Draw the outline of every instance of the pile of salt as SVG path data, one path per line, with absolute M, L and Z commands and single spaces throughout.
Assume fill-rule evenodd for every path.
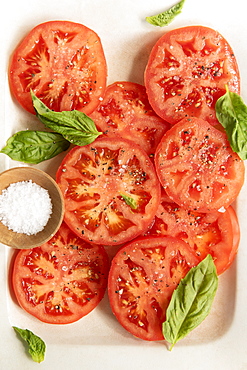
M 18 233 L 23 233 L 29 235 L 33 235 L 43 230 L 51 215 L 52 211 L 52 203 L 48 191 L 30 180 L 31 181 L 22 181 L 10 184 L 7 188 L 3 190 L 0 196 L 0 221 L 11 230 Z

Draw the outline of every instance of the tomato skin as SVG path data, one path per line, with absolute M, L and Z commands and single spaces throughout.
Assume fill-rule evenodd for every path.
M 53 324 L 66 324 L 74 322 L 86 315 L 96 307 L 103 297 L 106 289 L 109 266 L 108 257 L 103 247 L 89 244 L 78 237 L 63 223 L 57 233 L 53 236 L 51 240 L 39 247 L 31 249 L 20 250 L 15 258 L 12 275 L 12 283 L 15 295 L 20 306 L 26 311 L 38 319 L 46 323 Z
M 187 244 L 179 239 L 171 237 L 152 237 L 140 237 L 124 246 L 119 250 L 113 259 L 111 264 L 108 281 L 108 292 L 111 308 L 116 318 L 123 327 L 136 337 L 150 341 L 164 340 L 162 332 L 162 324 L 165 320 L 165 314 L 173 292 L 175 290 L 181 279 L 185 277 L 190 268 L 197 265 L 199 261 L 195 254 L 191 253 Z
M 163 35 L 154 46 L 151 52 L 145 71 L 145 84 L 150 103 L 157 114 L 165 120 L 173 124 L 186 117 L 197 117 L 205 120 L 214 125 L 218 123 L 215 113 L 215 104 L 218 98 L 225 93 L 225 85 L 227 84 L 230 91 L 240 94 L 240 77 L 237 63 L 231 47 L 221 34 L 211 28 L 200 26 L 189 26 L 171 30 Z
M 237 255 L 240 238 L 241 235 L 239 221 L 238 223 L 238 218 L 234 208 L 230 206 L 230 207 L 227 208 L 227 210 L 230 216 L 233 235 L 233 246 L 230 257 L 229 258 L 229 263 L 226 269 L 228 269 L 232 264 L 235 259 L 236 255 Z
M 136 143 L 120 138 L 116 140 L 102 136 L 89 145 L 81 147 L 74 147 L 65 157 L 57 171 L 56 180 L 64 196 L 65 204 L 65 213 L 64 220 L 75 233 L 82 238 L 95 244 L 110 245 L 119 245 L 136 237 L 144 232 L 154 217 L 160 201 L 160 185 L 153 164 L 147 154 Z M 122 196 L 126 196 L 136 201 L 136 207 L 132 208 Z
M 30 93 L 30 89 L 51 109 L 55 111 L 71 110 L 76 109 L 82 111 L 86 114 L 91 113 L 98 105 L 104 93 L 106 85 L 107 66 L 102 45 L 99 36 L 92 30 L 81 24 L 68 21 L 50 21 L 38 25 L 29 32 L 15 49 L 11 58 L 9 69 L 9 80 L 11 92 L 24 109 L 35 114 Z
M 126 139 L 131 140 L 138 144 L 147 152 L 151 158 L 154 154 L 155 150 L 160 140 L 169 127 L 170 125 L 158 116 L 156 114 L 151 107 L 148 100 L 145 87 L 136 83 L 125 81 L 118 81 L 108 86 L 105 92 L 104 99 L 90 116 L 94 121 L 99 131 L 101 131 L 109 137 L 115 138 L 120 136 Z
M 161 202 L 156 213 L 154 221 L 145 235 L 154 236 L 173 236 L 186 242 L 190 247 L 191 252 L 195 254 L 202 261 L 208 254 L 212 255 L 217 270 L 217 274 L 220 275 L 229 268 L 234 260 L 238 250 L 240 236 L 240 232 L 237 215 L 231 205 L 223 212 L 216 211 L 208 213 L 193 211 L 186 209 L 173 202 L 163 191 L 161 198 Z
M 231 148 L 225 133 L 221 132 L 205 121 L 197 118 L 190 118 L 182 120 L 173 126 L 166 132 L 158 146 L 155 155 L 155 164 L 157 173 L 161 183 L 170 198 L 176 203 L 185 208 L 202 212 L 209 212 L 218 210 L 222 207 L 227 208 L 236 198 L 240 191 L 244 181 L 244 174 L 245 170 L 243 161 L 239 157 Z

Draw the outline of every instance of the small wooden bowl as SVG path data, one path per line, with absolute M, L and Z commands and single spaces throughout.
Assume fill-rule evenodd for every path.
M 46 173 L 35 168 L 29 167 L 16 167 L 3 172 L 0 175 L 0 193 L 12 183 L 23 181 L 28 181 L 30 180 L 48 191 L 52 204 L 52 213 L 45 227 L 41 231 L 34 235 L 29 235 L 14 232 L 0 222 L 0 243 L 14 248 L 25 249 L 33 248 L 47 242 L 58 230 L 62 222 L 64 214 L 64 203 L 61 191 L 54 179 Z

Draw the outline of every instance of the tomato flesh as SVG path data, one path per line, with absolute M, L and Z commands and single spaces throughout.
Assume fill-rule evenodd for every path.
M 194 254 L 190 252 L 188 245 L 182 240 L 172 237 L 151 237 L 139 238 L 132 242 L 122 247 L 113 258 L 109 274 L 108 285 L 108 293 L 112 310 L 120 324 L 133 335 L 139 338 L 151 341 L 160 340 L 164 340 L 162 332 L 162 324 L 165 320 L 166 310 L 170 301 L 173 291 L 175 290 L 181 279 L 185 277 L 190 268 L 198 264 L 199 260 Z
M 57 181 L 65 198 L 65 213 L 64 220 L 77 235 L 96 244 L 111 245 L 117 245 L 128 241 L 144 232 L 154 217 L 160 200 L 160 185 L 153 165 L 147 154 L 137 145 L 132 142 L 120 138 L 116 140 L 109 138 L 103 137 L 98 139 L 92 144 L 82 147 L 75 147 L 69 152 L 59 167 L 57 174 Z M 128 204 L 128 199 L 132 200 L 134 205 Z
M 104 93 L 106 85 L 106 77 L 107 71 L 104 53 L 99 36 L 95 32 L 81 24 L 67 21 L 50 21 L 39 25 L 32 29 L 25 37 L 15 50 L 11 59 L 9 71 L 9 79 L 11 91 L 16 99 L 25 109 L 34 114 L 35 112 L 32 103 L 30 92 L 31 88 L 36 96 L 42 100 L 49 108 L 55 111 L 71 110 L 76 109 L 82 111 L 87 114 L 91 113 L 98 105 Z
M 151 51 L 145 73 L 145 84 L 150 103 L 153 108 L 158 115 L 172 124 L 176 123 L 185 117 L 198 117 L 203 119 L 214 125 L 218 123 L 215 113 L 215 104 L 219 97 L 225 93 L 225 86 L 228 85 L 230 91 L 240 93 L 240 77 L 237 63 L 232 50 L 230 46 L 223 36 L 216 31 L 207 27 L 199 26 L 189 26 L 172 30 L 163 35 L 157 42 Z
M 223 212 L 213 211 L 215 212 L 205 213 L 189 210 L 181 207 L 170 199 L 163 191 L 162 193 L 161 202 L 156 213 L 155 219 L 152 225 L 145 235 L 169 236 L 173 236 L 187 242 L 192 252 L 202 261 L 208 254 L 212 254 L 218 275 L 228 269 L 234 260 L 238 249 L 240 234 L 238 220 L 234 209 L 230 206 Z
M 227 208 L 236 198 L 240 191 L 244 181 L 244 163 L 235 152 L 233 152 L 228 141 L 225 133 L 219 131 L 207 122 L 197 118 L 183 119 L 166 132 L 158 146 L 155 155 L 155 166 L 161 183 L 170 198 L 176 203 L 188 209 L 203 212 L 210 212 L 214 210 L 218 210 L 222 207 Z
M 64 324 L 71 323 L 78 320 L 93 310 L 98 304 L 104 295 L 107 284 L 108 270 L 108 257 L 103 247 L 94 245 L 87 243 L 78 237 L 63 223 L 57 233 L 47 243 L 29 250 L 27 249 L 20 250 L 15 258 L 12 276 L 13 288 L 18 302 L 23 309 L 41 321 L 52 324 Z
M 115 138 L 118 136 L 134 141 L 138 144 L 147 152 L 151 158 L 154 154 L 155 150 L 160 140 L 169 127 L 169 124 L 156 115 L 149 103 L 146 92 L 145 87 L 136 83 L 124 81 L 120 81 L 112 84 L 106 88 L 104 99 L 99 105 L 97 109 L 90 115 L 98 128 L 98 130 L 103 132 L 109 137 Z

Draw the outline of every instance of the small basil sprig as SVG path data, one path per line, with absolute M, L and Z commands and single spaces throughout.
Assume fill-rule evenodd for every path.
M 171 344 L 170 351 L 174 345 L 202 322 L 210 312 L 211 306 L 217 290 L 218 284 L 218 278 L 213 260 L 211 255 L 209 255 L 204 259 L 198 265 L 190 270 L 174 292 L 166 313 L 166 320 L 163 324 L 162 327 L 164 338 Z
M 44 361 L 45 356 L 46 346 L 45 342 L 38 336 L 34 334 L 34 333 L 27 329 L 21 329 L 17 327 L 13 326 L 13 328 L 18 335 L 25 341 L 26 341 L 29 347 L 28 353 L 29 352 L 33 360 L 34 361 L 39 363 L 43 361 Z
M 137 209 L 137 207 L 138 207 L 135 199 L 131 197 L 121 193 L 121 197 L 124 199 L 125 203 L 133 209 Z
M 239 157 L 244 160 L 247 159 L 247 107 L 240 96 L 234 92 L 230 92 L 226 85 L 226 93 L 217 100 L 215 107 L 216 112 L 216 116 L 220 123 L 224 127 L 229 141 L 232 148 L 234 152 L 238 153 Z
M 77 110 L 57 112 L 51 110 L 39 99 L 35 95 L 31 90 L 31 94 L 34 108 L 37 116 L 44 125 L 54 131 L 61 134 L 64 138 L 75 145 L 82 146 L 92 143 L 102 133 L 97 131 L 96 127 L 93 120 L 85 114 Z
M 157 26 L 161 27 L 166 26 L 171 23 L 176 16 L 181 13 L 185 0 L 181 0 L 181 1 L 170 8 L 166 11 L 153 16 L 146 17 L 146 21 L 155 26 Z
M 20 131 L 16 133 L 8 139 L 6 145 L 0 152 L 7 155 L 14 160 L 32 164 L 37 164 L 43 161 L 50 159 L 69 148 L 70 144 L 63 136 L 57 133 L 50 132 L 38 131 L 27 130 L 25 131 Z

